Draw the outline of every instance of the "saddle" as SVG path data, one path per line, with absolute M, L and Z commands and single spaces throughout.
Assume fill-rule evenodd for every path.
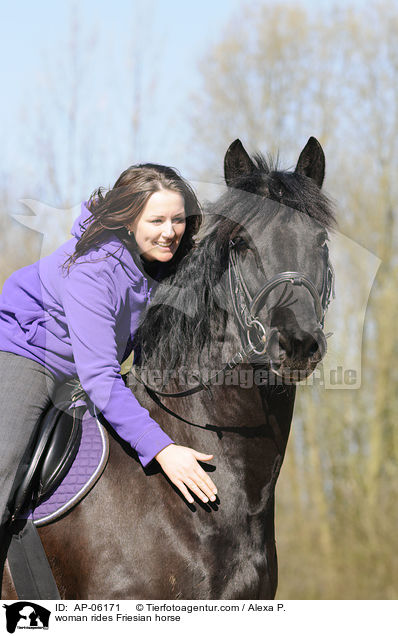
M 59 593 L 36 527 L 55 521 L 76 505 L 93 487 L 105 468 L 109 453 L 108 437 L 105 429 L 99 421 L 88 412 L 85 404 L 80 401 L 85 396 L 76 384 L 70 382 L 61 386 L 54 399 L 54 404 L 43 416 L 33 452 L 27 469 L 16 491 L 11 505 L 12 519 L 10 530 L 12 536 L 7 556 L 13 580 L 19 599 L 60 599 Z
M 12 520 L 18 519 L 25 513 L 37 507 L 49 494 L 55 490 L 65 477 L 77 454 L 82 436 L 82 424 L 81 419 L 86 407 L 75 407 L 70 411 L 72 400 L 59 402 L 55 399 L 55 404 L 49 408 L 42 419 L 35 447 L 28 468 L 17 490 L 14 499 Z

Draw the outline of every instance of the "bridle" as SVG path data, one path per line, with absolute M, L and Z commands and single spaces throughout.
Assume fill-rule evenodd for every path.
M 267 281 L 252 298 L 242 275 L 237 254 L 237 242 L 233 240 L 230 243 L 229 263 L 228 270 L 229 286 L 234 313 L 250 347 L 255 355 L 260 356 L 264 355 L 267 347 L 266 330 L 263 324 L 257 317 L 259 309 L 271 292 L 279 286 L 285 284 L 282 294 L 278 301 L 279 305 L 288 302 L 293 294 L 293 290 L 287 296 L 287 284 L 290 283 L 295 286 L 303 286 L 308 290 L 313 299 L 317 318 L 320 328 L 323 329 L 325 316 L 332 297 L 335 297 L 334 283 L 335 279 L 334 271 L 329 256 L 324 273 L 320 294 L 312 281 L 304 274 L 294 271 L 285 271 L 278 274 Z M 257 332 L 257 342 L 253 344 L 253 331 Z M 262 349 L 257 349 L 258 345 Z
M 287 295 L 287 287 L 289 283 L 295 286 L 302 286 L 307 289 L 313 298 L 317 320 L 321 329 L 323 329 L 325 316 L 331 299 L 335 297 L 335 274 L 329 256 L 325 270 L 320 294 L 310 279 L 302 273 L 293 271 L 284 271 L 269 279 L 252 298 L 242 275 L 237 254 L 241 239 L 230 241 L 228 268 L 229 291 L 235 316 L 241 329 L 241 336 L 243 340 L 243 346 L 222 369 L 205 381 L 198 373 L 194 377 L 197 381 L 196 385 L 187 390 L 173 393 L 159 391 L 143 382 L 135 366 L 132 367 L 132 371 L 136 378 L 145 386 L 149 393 L 167 397 L 184 397 L 205 389 L 209 389 L 226 371 L 230 371 L 243 362 L 257 362 L 265 357 L 267 348 L 266 329 L 257 316 L 259 309 L 271 292 L 279 286 L 285 284 L 282 294 L 278 301 L 279 306 L 288 302 L 293 294 L 293 290 Z

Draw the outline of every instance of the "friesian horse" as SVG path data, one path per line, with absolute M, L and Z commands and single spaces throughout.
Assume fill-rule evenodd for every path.
M 325 166 L 324 153 L 318 141 L 312 136 L 300 155 L 295 171 L 281 171 L 259 154 L 251 159 L 238 139 L 230 146 L 225 157 L 226 192 L 206 209 L 204 228 L 196 247 L 182 263 L 175 277 L 160 284 L 136 337 L 137 363 L 128 380 L 141 404 L 176 443 L 215 455 L 212 463 L 203 467 L 210 471 L 219 491 L 216 503 L 188 503 L 167 479 L 155 460 L 143 470 L 134 452 L 107 427 L 111 437 L 109 462 L 101 479 L 87 497 L 61 520 L 39 529 L 62 599 L 274 599 L 277 586 L 277 560 L 274 529 L 274 491 L 287 444 L 295 398 L 295 381 L 310 375 L 327 350 L 322 324 L 334 281 L 326 242 L 335 218 L 330 203 L 321 191 Z M 6 592 L 12 596 L 9 579 Z

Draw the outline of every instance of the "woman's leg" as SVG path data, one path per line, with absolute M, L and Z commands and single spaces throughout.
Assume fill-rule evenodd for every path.
M 48 408 L 51 403 L 55 387 L 55 381 L 53 375 L 41 365 L 26 358 L 5 352 L 0 352 L 0 532 L 1 544 L 4 538 L 4 528 L 10 517 L 8 505 L 15 493 L 17 473 L 21 479 L 21 471 L 26 461 L 27 455 L 35 440 L 39 423 L 44 410 Z

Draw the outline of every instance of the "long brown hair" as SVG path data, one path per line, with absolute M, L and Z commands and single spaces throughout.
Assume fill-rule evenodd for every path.
M 135 238 L 129 235 L 126 228 L 139 216 L 151 195 L 156 192 L 163 189 L 170 190 L 180 193 L 184 199 L 186 222 L 186 228 L 178 249 L 172 260 L 168 269 L 172 272 L 184 256 L 190 251 L 194 244 L 194 236 L 199 230 L 201 223 L 201 210 L 195 194 L 190 185 L 172 168 L 156 164 L 148 163 L 131 166 L 120 175 L 112 189 L 105 191 L 103 187 L 95 190 L 89 200 L 87 206 L 91 214 L 84 223 L 85 228 L 82 235 L 76 244 L 74 252 L 64 265 L 67 271 L 78 258 L 104 242 L 111 232 L 116 235 L 131 253 L 136 249 Z

